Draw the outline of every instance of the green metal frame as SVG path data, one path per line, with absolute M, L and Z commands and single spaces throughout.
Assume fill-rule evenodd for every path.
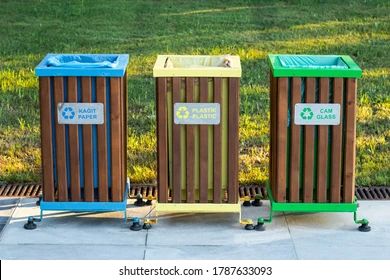
M 350 212 L 354 214 L 354 222 L 357 224 L 369 224 L 368 220 L 364 218 L 359 220 L 357 217 L 357 211 L 358 205 L 356 197 L 353 203 L 284 203 L 276 202 L 273 197 L 271 189 L 268 180 L 267 183 L 267 194 L 270 201 L 270 210 L 268 218 L 258 217 L 258 223 L 272 223 L 273 212 L 305 212 L 309 213 L 318 212 Z
M 362 71 L 360 67 L 356 64 L 350 56 L 346 55 L 320 55 L 326 57 L 337 57 L 341 58 L 348 67 L 348 69 L 338 69 L 330 68 L 326 69 L 304 68 L 287 68 L 282 66 L 280 62 L 278 57 L 283 55 L 281 54 L 268 54 L 268 60 L 274 77 L 325 77 L 356 78 L 360 78 L 362 75 Z M 306 56 L 316 56 L 314 55 L 303 55 Z

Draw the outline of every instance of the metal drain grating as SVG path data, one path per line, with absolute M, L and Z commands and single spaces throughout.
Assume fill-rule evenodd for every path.
M 157 195 L 157 186 L 155 185 L 146 185 L 136 184 L 132 184 L 130 188 L 130 191 L 128 197 L 130 198 L 134 198 L 139 194 L 140 194 L 145 198 L 150 195 L 151 195 L 154 197 L 158 196 Z
M 385 187 L 381 186 L 383 187 L 357 187 L 355 193 L 358 200 L 390 200 L 390 187 Z
M 240 186 L 239 189 L 239 194 L 241 198 L 246 196 L 250 196 L 252 199 L 255 195 L 259 194 L 261 197 L 261 199 L 266 199 L 267 197 L 267 192 L 265 186 L 249 185 L 247 186 Z
M 39 197 L 41 194 L 41 184 L 23 183 L 19 184 L 6 184 L 0 185 L 0 197 Z M 390 200 L 390 187 L 356 187 L 356 191 L 355 193 L 358 200 Z M 140 193 L 144 197 L 151 195 L 155 197 L 157 196 L 157 185 L 133 184 L 130 189 L 129 198 L 134 198 Z M 267 194 L 265 186 L 251 185 L 246 186 L 239 186 L 239 193 L 240 197 L 249 196 L 253 198 L 256 194 L 260 194 L 262 199 L 267 199 Z
M 8 184 L 0 185 L 0 197 L 38 197 L 41 193 L 41 185 L 39 184 L 27 184 L 23 183 L 21 184 Z

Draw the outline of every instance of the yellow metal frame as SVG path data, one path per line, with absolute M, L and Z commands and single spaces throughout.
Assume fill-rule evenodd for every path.
M 241 65 L 239 56 L 225 55 L 216 56 L 194 55 L 158 55 L 156 62 L 153 69 L 153 76 L 156 77 L 241 77 Z M 203 58 L 225 58 L 229 60 L 229 67 L 214 66 L 196 67 L 190 67 L 190 62 L 192 58 L 194 60 Z M 168 58 L 185 59 L 189 60 L 188 67 L 166 67 L 166 62 Z
M 189 213 L 241 213 L 241 207 L 240 203 L 234 204 L 223 204 L 201 203 L 156 203 L 155 208 L 155 212 L 166 212 Z

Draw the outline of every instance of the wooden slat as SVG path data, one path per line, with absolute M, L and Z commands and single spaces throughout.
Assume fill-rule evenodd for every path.
M 327 178 L 327 168 L 328 146 L 328 126 L 320 125 L 318 128 L 318 132 L 317 167 L 317 202 L 327 202 L 327 184 L 326 186 Z M 320 78 L 319 103 L 329 103 L 329 78 Z
M 275 198 L 277 202 L 285 202 L 286 198 L 286 172 L 287 160 L 286 156 L 287 150 L 286 151 L 287 139 L 287 128 L 288 106 L 288 78 L 278 78 L 278 86 L 276 112 L 277 110 L 277 121 L 276 125 L 277 129 L 277 136 L 276 143 L 277 147 L 276 156 L 276 172 L 277 170 L 276 185 L 277 189 L 276 198 Z
M 124 100 L 123 104 L 123 108 L 124 122 L 123 120 L 124 132 L 123 136 L 124 154 L 123 156 L 124 160 L 124 164 L 123 168 L 124 172 L 124 177 L 123 175 L 124 182 L 123 186 L 122 193 L 124 193 L 126 184 L 127 182 L 127 153 L 128 133 L 128 86 L 127 71 L 126 71 L 123 78 L 123 96 Z
M 228 111 L 228 172 L 228 203 L 237 203 L 238 199 L 238 176 L 239 144 L 239 82 L 239 78 L 229 78 L 228 86 L 229 90 L 228 94 L 229 98 L 228 102 L 229 106 Z
M 42 168 L 43 190 L 43 197 L 45 201 L 54 201 L 54 172 L 53 167 L 54 163 L 52 145 L 51 109 L 50 82 L 50 78 L 46 77 L 40 77 L 39 80 L 40 106 L 40 113 L 41 135 L 41 148 Z
M 221 176 L 222 168 L 222 127 L 221 122 L 219 125 L 215 125 L 213 129 L 214 138 L 213 149 L 213 160 L 214 158 L 213 167 L 214 171 L 213 184 L 214 185 L 213 192 L 213 203 L 221 203 L 222 197 L 222 180 Z M 222 113 L 222 78 L 214 78 L 214 102 L 220 104 L 220 109 Z
M 172 157 L 173 179 L 172 177 L 173 192 L 172 199 L 174 203 L 180 203 L 181 201 L 181 158 L 180 135 L 180 125 L 174 124 L 173 122 L 172 137 Z M 172 78 L 172 90 L 173 96 L 172 100 L 173 104 L 180 102 L 180 86 L 181 78 Z
M 195 203 L 195 168 L 194 164 L 195 162 L 195 158 L 194 125 L 186 125 L 186 159 L 187 163 L 186 172 L 186 179 L 187 187 L 186 185 L 187 195 L 187 203 Z M 194 102 L 193 90 L 194 88 L 194 79 L 189 76 L 186 80 L 186 103 L 190 103 Z
M 291 106 L 291 119 L 290 124 L 291 128 L 290 149 L 290 175 L 289 198 L 289 202 L 299 202 L 300 170 L 299 166 L 300 160 L 300 126 L 294 124 L 295 108 L 295 104 L 302 102 L 301 101 L 301 78 L 292 78 Z
M 107 202 L 109 200 L 108 189 L 107 152 L 106 124 L 105 120 L 104 123 L 100 125 L 97 125 L 98 157 L 98 173 L 99 179 L 98 177 L 99 185 L 98 189 L 99 197 L 99 201 L 103 202 Z M 96 97 L 98 103 L 103 103 L 104 107 L 104 111 L 106 112 L 106 81 L 104 77 L 96 77 Z
M 79 144 L 78 129 L 78 125 L 69 125 L 69 146 L 71 182 L 70 191 L 71 201 L 81 201 L 80 178 L 80 173 L 79 150 Z M 68 102 L 77 103 L 77 77 L 68 77 Z
M 304 195 L 303 202 L 313 202 L 313 178 L 314 156 L 314 125 L 305 125 L 304 130 L 304 170 L 303 187 Z M 306 86 L 305 99 L 306 103 L 315 103 L 315 78 L 306 78 Z
M 342 145 L 342 130 L 343 116 L 342 112 L 344 111 L 343 106 L 343 78 L 334 78 L 334 84 L 333 103 L 340 104 L 340 125 L 332 126 L 332 133 L 331 156 L 331 178 L 330 182 L 331 196 L 331 202 L 339 203 L 341 199 L 341 183 Z
M 347 203 L 352 203 L 354 198 L 355 184 L 355 156 L 356 134 L 356 102 L 357 80 L 352 78 L 348 78 L 350 79 L 346 79 L 346 87 L 345 122 L 345 158 L 344 162 L 343 195 L 343 201 Z
M 200 194 L 200 203 L 208 203 L 208 160 L 209 162 L 208 153 L 208 125 L 199 125 L 199 140 L 200 152 L 199 156 L 200 164 L 199 172 L 200 182 L 199 190 Z M 200 99 L 199 99 L 201 103 L 208 103 L 208 78 L 203 77 L 198 80 L 200 80 Z
M 277 115 L 276 111 L 277 89 L 277 79 L 273 75 L 271 70 L 270 73 L 270 128 L 270 149 L 269 154 L 270 152 L 269 167 L 269 175 L 272 193 L 273 197 L 277 197 L 276 176 L 276 138 L 276 121 Z
M 56 138 L 56 158 L 57 171 L 58 187 L 58 201 L 68 201 L 68 183 L 67 176 L 66 153 L 65 125 L 58 123 L 57 108 L 55 110 L 55 116 Z M 64 92 L 63 77 L 54 77 L 54 102 L 56 107 L 58 103 L 64 102 Z
M 111 163 L 112 183 L 111 190 L 112 200 L 117 202 L 122 200 L 122 196 L 121 192 L 122 186 L 121 187 L 122 177 L 122 164 L 121 155 L 122 149 L 121 130 L 122 132 L 121 123 L 121 97 L 120 95 L 121 91 L 120 87 L 121 83 L 120 78 L 110 78 L 110 101 L 111 139 Z
M 157 102 L 156 105 L 157 127 L 157 169 L 158 191 L 158 201 L 161 203 L 166 203 L 168 200 L 168 155 L 167 126 L 167 108 L 166 110 L 167 102 L 167 79 L 164 77 L 156 79 L 156 98 Z
M 92 132 L 92 125 L 82 125 L 83 133 L 83 146 L 84 168 L 84 201 L 94 201 L 94 197 L 93 174 L 93 155 Z M 82 102 L 86 103 L 90 103 L 92 100 L 91 81 L 91 77 L 82 77 Z

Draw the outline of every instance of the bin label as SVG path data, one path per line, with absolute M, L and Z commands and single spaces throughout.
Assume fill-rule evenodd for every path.
M 203 125 L 218 125 L 220 122 L 220 103 L 174 103 L 174 123 L 177 124 Z
M 61 124 L 104 124 L 104 107 L 103 103 L 58 103 L 57 107 L 58 123 Z
M 298 125 L 340 125 L 340 104 L 328 103 L 296 103 L 295 106 L 294 123 Z

